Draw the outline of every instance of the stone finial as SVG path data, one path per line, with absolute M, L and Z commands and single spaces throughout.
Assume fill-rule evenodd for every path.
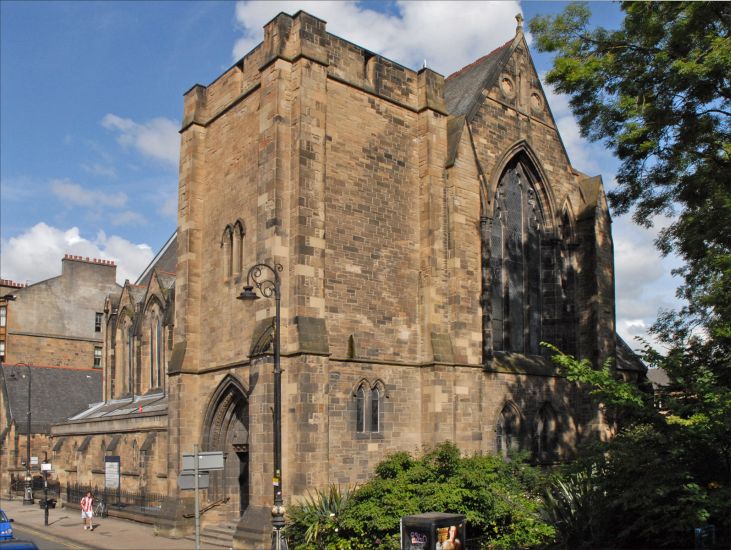
M 521 13 L 519 13 L 515 16 L 516 22 L 517 20 L 516 34 L 522 34 L 523 32 L 523 25 L 524 19 Z

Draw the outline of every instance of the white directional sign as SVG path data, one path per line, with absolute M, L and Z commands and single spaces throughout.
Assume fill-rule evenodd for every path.
M 221 470 L 224 468 L 223 451 L 219 451 L 215 452 L 198 452 L 198 469 L 207 471 L 216 470 Z M 194 453 L 183 453 L 182 469 L 185 471 L 188 470 L 192 471 L 195 469 L 194 460 Z
M 178 485 L 181 490 L 195 490 L 195 476 L 193 472 L 187 470 L 180 473 L 178 479 Z M 209 473 L 207 472 L 199 472 L 198 481 L 198 489 L 206 489 L 209 485 Z
M 50 463 L 42 463 L 41 466 L 41 471 L 48 471 L 48 472 L 52 471 L 52 464 Z

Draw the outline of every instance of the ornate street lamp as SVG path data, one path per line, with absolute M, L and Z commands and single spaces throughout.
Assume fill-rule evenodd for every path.
M 247 279 L 249 286 L 245 286 L 238 299 L 249 301 L 254 300 L 259 297 L 254 290 L 254 286 L 258 289 L 262 296 L 275 299 L 275 329 L 273 345 L 274 357 L 274 471 L 273 480 L 274 502 L 272 510 L 272 550 L 288 550 L 286 539 L 282 535 L 282 529 L 285 523 L 285 510 L 282 493 L 283 488 L 281 454 L 281 375 L 280 352 L 280 321 L 281 281 L 279 273 L 284 269 L 281 264 L 275 263 L 271 266 L 262 262 L 253 266 L 248 272 Z
M 31 365 L 24 363 L 15 364 L 15 367 L 26 367 L 28 371 L 28 390 L 27 394 L 28 398 L 27 407 L 27 423 L 26 446 L 26 470 L 24 492 L 23 505 L 33 505 L 34 503 L 32 488 L 32 477 L 30 468 L 31 446 L 31 390 L 32 382 L 31 373 Z M 13 376 L 18 380 L 17 379 L 17 375 Z

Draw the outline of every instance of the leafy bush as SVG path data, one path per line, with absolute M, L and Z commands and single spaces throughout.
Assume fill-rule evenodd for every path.
M 288 514 L 290 522 L 286 528 L 286 535 L 293 544 L 293 549 L 324 548 L 350 548 L 346 545 L 337 545 L 340 540 L 338 524 L 338 518 L 347 505 L 352 493 L 350 489 L 343 489 L 332 484 L 327 490 L 317 490 L 314 495 L 310 493 L 302 503 L 290 507 Z
M 298 549 L 324 548 L 361 550 L 377 548 L 399 549 L 399 524 L 402 516 L 434 511 L 465 514 L 467 520 L 468 538 L 485 538 L 484 547 L 492 549 L 532 548 L 547 544 L 553 539 L 555 529 L 543 521 L 539 513 L 541 488 L 547 483 L 542 473 L 516 459 L 506 463 L 501 457 L 479 455 L 461 458 L 458 447 L 450 443 L 443 443 L 417 460 L 407 453 L 395 453 L 379 464 L 374 478 L 354 491 L 336 513 L 330 494 L 318 493 L 300 507 L 294 507 L 289 516 L 292 524 L 287 531 Z
M 604 532 L 603 496 L 599 488 L 596 467 L 589 470 L 583 470 L 564 476 L 556 476 L 550 486 L 546 489 L 542 511 L 542 516 L 547 523 L 554 526 L 557 535 L 554 548 L 572 549 L 591 548 L 596 547 Z

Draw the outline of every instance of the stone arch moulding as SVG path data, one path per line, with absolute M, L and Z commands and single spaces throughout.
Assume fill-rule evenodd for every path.
M 248 391 L 241 381 L 232 374 L 227 374 L 219 384 L 208 402 L 201 435 L 202 451 L 223 451 L 224 469 L 211 472 L 208 496 L 210 500 L 227 502 L 221 512 L 229 519 L 238 519 L 248 507 L 249 501 L 249 446 Z
M 240 237 L 241 237 L 245 236 L 246 232 L 245 222 L 240 218 L 238 218 L 234 223 L 232 227 L 233 231 L 238 233 Z
M 215 419 L 218 414 L 227 414 L 226 408 L 230 408 L 235 404 L 231 403 L 226 406 L 222 407 L 228 396 L 238 394 L 239 397 L 248 403 L 248 391 L 242 382 L 235 376 L 228 374 L 219 384 L 207 404 L 203 427 L 204 427 L 200 444 L 204 447 L 208 446 L 211 442 L 211 438 L 216 436 L 215 428 L 216 424 Z
M 233 235 L 234 230 L 232 225 L 231 224 L 227 224 L 222 233 L 220 244 L 221 248 L 222 247 L 229 243 L 228 242 L 228 241 Z
M 511 408 L 516 414 L 523 428 L 526 424 L 526 418 L 521 409 L 513 399 L 504 399 L 497 407 L 493 408 L 493 413 L 491 421 L 492 423 L 492 430 L 495 431 L 499 417 L 506 408 Z
M 493 209 L 495 205 L 495 195 L 502 176 L 509 164 L 522 155 L 529 161 L 528 169 L 536 181 L 531 181 L 540 200 L 540 205 L 544 212 L 544 220 L 547 224 L 549 229 L 554 230 L 557 224 L 556 218 L 557 212 L 555 200 L 549 179 L 542 167 L 540 160 L 526 140 L 519 140 L 510 146 L 499 158 L 489 177 L 487 184 L 489 188 L 484 192 L 488 199 L 488 208 Z M 492 216 L 493 213 L 491 209 L 488 215 Z
M 143 312 L 143 318 L 148 314 L 148 310 L 156 304 L 160 308 L 160 313 L 164 313 L 164 304 L 160 297 L 155 294 L 151 294 L 147 300 Z
M 384 398 L 388 398 L 389 396 L 386 391 L 386 387 L 384 383 L 381 379 L 377 379 L 369 386 L 371 390 L 375 390 L 376 389 L 381 393 Z
M 357 395 L 357 391 L 362 387 L 367 390 L 373 389 L 371 388 L 376 386 L 371 384 L 366 378 L 362 378 L 357 381 L 357 383 L 352 387 L 351 396 L 354 397 Z

